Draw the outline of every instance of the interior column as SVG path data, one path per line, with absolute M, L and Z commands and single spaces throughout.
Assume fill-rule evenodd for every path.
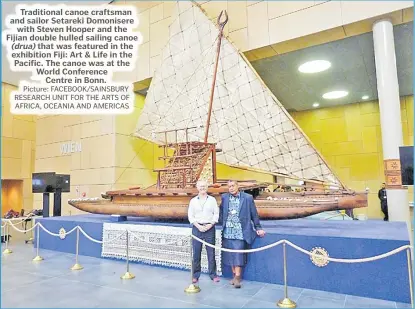
M 389 221 L 405 221 L 410 228 L 410 216 L 407 190 L 402 187 L 402 182 L 400 174 L 399 147 L 403 145 L 403 138 L 401 120 L 399 88 L 397 72 L 394 40 L 393 25 L 391 21 L 387 19 L 383 19 L 373 23 L 373 34 L 378 96 L 379 101 L 383 151 L 387 191 L 387 197 L 389 217 Z

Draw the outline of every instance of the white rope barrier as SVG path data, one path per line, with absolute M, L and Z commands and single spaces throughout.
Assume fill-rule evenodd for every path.
M 412 250 L 412 246 L 408 245 L 402 246 L 386 253 L 372 257 L 367 258 L 355 259 L 343 259 L 326 257 L 316 254 L 314 254 L 294 244 L 287 240 L 281 240 L 276 242 L 259 248 L 251 249 L 239 250 L 223 248 L 210 244 L 193 235 L 192 237 L 206 246 L 210 247 L 217 250 L 234 253 L 251 253 L 263 251 L 281 244 L 287 244 L 299 251 L 313 257 L 339 263 L 361 263 L 373 261 L 385 258 L 398 253 L 402 251 L 411 248 Z
M 354 259 L 344 259 L 327 257 L 323 257 L 320 255 L 313 254 L 310 252 L 290 242 L 291 241 L 284 240 L 284 242 L 295 249 L 308 255 L 317 258 L 321 258 L 332 262 L 345 263 L 362 263 L 374 261 L 388 257 L 396 254 L 407 249 L 413 248 L 409 245 L 402 246 L 386 253 L 385 253 L 371 257 L 366 258 Z
M 263 251 L 279 245 L 284 243 L 285 241 L 286 240 L 281 240 L 276 242 L 259 248 L 251 249 L 238 250 L 236 249 L 230 249 L 219 247 L 216 246 L 208 243 L 197 237 L 193 235 L 191 235 L 191 237 L 211 248 L 227 252 L 234 253 L 251 253 Z
M 47 233 L 52 236 L 59 237 L 60 237 L 60 234 L 59 233 L 55 233 L 51 232 L 44 227 L 41 223 L 38 223 L 35 225 L 39 224 L 40 228 L 41 228 Z M 75 231 L 78 227 L 78 226 L 75 227 L 70 230 L 71 231 L 65 232 L 65 236 L 70 234 Z
M 26 233 L 34 229 L 38 226 L 47 233 L 52 236 L 56 237 L 60 237 L 60 233 L 54 233 L 45 228 L 40 222 L 37 223 L 29 229 L 23 230 L 16 227 L 17 224 L 12 224 L 9 220 L 8 222 L 6 218 L 6 223 L 0 227 L 2 228 L 6 228 L 7 224 L 13 227 L 13 229 L 17 231 L 22 233 Z M 86 233 L 80 226 L 76 226 L 69 231 L 65 232 L 65 236 L 70 234 L 79 229 L 82 234 L 88 239 L 96 243 L 98 243 L 102 244 L 104 242 L 93 238 Z M 110 243 L 121 238 L 126 232 L 125 230 L 123 233 L 112 239 L 108 241 Z
M 101 244 L 104 242 L 93 238 L 86 233 L 80 226 L 77 226 L 77 227 L 82 234 L 88 239 L 93 242 Z
M 410 258 L 411 254 L 408 249 L 413 249 L 413 247 L 409 245 L 405 245 L 385 253 L 371 257 L 354 259 L 346 259 L 327 257 L 312 253 L 284 239 L 267 245 L 262 247 L 253 249 L 237 250 L 219 247 L 211 244 L 191 234 L 191 238 L 196 240 L 208 247 L 225 252 L 238 253 L 253 253 L 263 251 L 277 246 L 283 244 L 284 268 L 284 274 L 285 298 L 278 303 L 278 305 L 287 301 L 292 302 L 287 295 L 286 268 L 286 245 L 290 246 L 294 249 L 303 253 L 309 256 L 328 261 L 340 263 L 346 263 L 350 264 L 355 263 L 361 263 L 370 262 L 386 258 L 405 250 L 407 251 L 409 281 L 411 294 L 411 304 L 413 304 L 413 296 L 412 287 L 413 283 L 412 276 L 412 270 Z M 12 226 L 16 231 L 26 233 L 38 227 L 37 238 L 37 256 L 32 260 L 36 262 L 43 260 L 39 253 L 40 228 L 50 235 L 56 237 L 61 237 L 60 233 L 54 233 L 45 228 L 39 221 L 29 229 L 25 230 L 21 230 L 8 220 L 3 220 L 7 222 L 0 226 L 8 232 L 8 225 Z M 149 243 L 139 235 L 126 229 L 118 236 L 108 240 L 106 243 L 111 243 L 119 239 L 127 233 L 126 245 L 127 259 L 127 272 L 120 278 L 125 279 L 133 279 L 135 276 L 129 272 L 129 264 L 128 251 L 129 247 L 128 242 L 129 234 L 133 235 L 133 238 L 141 240 L 146 243 Z M 76 245 L 76 264 L 70 269 L 75 270 L 80 270 L 84 268 L 78 263 L 79 237 L 79 231 L 89 240 L 99 244 L 103 244 L 103 240 L 99 240 L 95 239 L 89 235 L 79 226 L 74 226 L 69 232 L 65 232 L 65 237 L 75 231 L 78 231 Z M 194 293 L 200 291 L 193 283 L 184 290 L 188 293 Z M 6 239 L 6 247 L 4 254 L 13 252 L 8 247 L 8 242 Z M 191 258 L 191 269 L 192 281 L 193 279 L 193 258 Z M 178 240 L 175 241 L 164 245 L 171 245 L 177 243 Z M 190 248 L 192 248 L 192 241 L 190 241 Z
M 14 226 L 19 224 L 23 222 L 24 221 L 18 222 L 14 224 L 10 221 L 5 221 L 6 223 L 5 222 L 4 226 L 9 225 Z
M 0 218 L 1 221 L 5 221 L 7 225 L 8 224 L 13 225 L 17 225 L 22 223 L 30 219 L 30 220 L 38 218 L 40 218 L 40 216 L 29 215 L 29 216 L 22 218 L 12 218 L 10 219 Z M 12 222 L 17 220 L 21 220 L 18 222 L 13 224 Z
M 36 223 L 35 225 L 28 229 L 24 230 L 22 230 L 18 228 L 14 225 L 10 224 L 8 225 L 11 225 L 13 229 L 19 232 L 24 233 L 28 232 L 32 230 L 37 227 L 37 225 L 40 223 Z M 5 226 L 7 225 L 9 224 L 5 224 Z
M 93 242 L 101 244 L 104 242 L 93 238 L 86 233 L 80 226 L 77 226 L 79 230 L 85 237 Z M 111 243 L 117 241 L 115 240 L 119 240 L 125 233 L 126 235 L 127 230 L 125 230 L 125 231 L 116 237 L 113 238 L 107 241 L 107 243 Z
M 12 226 L 15 226 L 23 223 L 24 221 L 24 219 L 21 220 L 21 221 L 13 223 L 13 221 L 9 220 L 11 221 L 6 221 L 7 223 L 8 224 Z
M 312 253 L 294 244 L 287 240 L 280 240 L 278 241 L 259 248 L 239 250 L 224 248 L 213 245 L 191 234 L 192 238 L 213 249 L 233 253 L 253 253 L 267 250 L 282 244 L 286 244 L 299 251 L 309 256 L 333 262 L 342 263 L 362 263 L 376 261 L 396 254 L 407 249 L 413 249 L 413 247 L 409 245 L 405 245 L 385 253 L 371 257 L 354 259 L 345 259 L 329 257 L 324 257 L 320 255 Z M 4 228 L 8 225 L 11 225 L 16 231 L 25 233 L 34 229 L 38 226 L 48 234 L 55 237 L 60 237 L 60 233 L 54 233 L 45 228 L 41 223 L 37 223 L 29 229 L 25 230 L 18 229 L 16 226 L 9 221 L 5 220 L 7 222 L 0 227 Z M 87 234 L 80 226 L 76 226 L 64 234 L 67 236 L 78 229 L 86 238 L 95 243 L 102 244 L 104 241 L 95 239 Z M 114 242 L 124 236 L 127 232 L 135 238 L 147 243 L 142 237 L 126 229 L 121 234 L 114 238 L 107 241 L 109 243 Z M 178 240 L 173 242 L 164 245 L 171 245 L 177 243 Z

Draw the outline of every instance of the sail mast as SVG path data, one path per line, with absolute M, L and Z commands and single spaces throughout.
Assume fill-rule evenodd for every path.
M 210 121 L 212 110 L 213 100 L 216 81 L 217 70 L 218 66 L 220 52 L 223 33 L 224 28 L 228 20 L 228 16 L 226 10 L 225 11 L 221 11 L 220 15 L 219 15 L 217 20 L 219 28 L 218 42 L 217 49 L 216 59 L 214 71 L 210 98 L 208 115 L 205 132 L 204 142 L 207 143 L 208 139 L 208 135 L 209 131 Z M 223 13 L 225 13 L 225 19 L 222 23 L 220 20 L 222 16 Z
M 218 131 L 213 142 L 223 149 L 218 158 L 218 162 L 228 165 L 248 168 L 296 179 L 323 181 L 345 187 L 331 169 L 318 151 L 263 81 L 243 54 L 231 42 L 224 31 L 218 36 L 220 28 L 216 17 L 213 23 L 200 5 L 194 1 L 177 3 L 178 15 L 170 27 L 170 38 L 167 45 L 163 50 L 162 63 L 155 73 L 146 98 L 146 102 L 136 128 L 136 134 L 163 143 L 162 139 L 155 137 L 154 132 L 176 128 L 194 126 L 198 127 L 191 136 L 206 145 L 210 142 L 210 128 Z M 221 82 L 220 95 L 214 96 L 215 86 L 209 91 L 206 87 L 206 79 L 216 78 L 218 84 L 223 77 L 226 82 Z M 209 119 L 205 128 L 200 122 L 209 110 Z M 192 40 L 183 40 L 182 37 L 192 37 Z M 226 19 L 223 11 L 220 21 Z M 214 55 L 220 48 L 220 55 Z M 216 114 L 213 118 L 213 107 Z M 217 67 L 220 60 L 221 68 Z M 226 63 L 222 68 L 224 58 Z M 205 103 L 211 103 L 210 108 Z M 215 71 L 215 76 L 210 75 Z

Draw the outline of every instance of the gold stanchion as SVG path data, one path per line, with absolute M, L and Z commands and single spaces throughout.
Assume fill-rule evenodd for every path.
M 198 293 L 201 291 L 200 287 L 193 283 L 193 244 L 193 239 L 191 235 L 190 237 L 190 257 L 191 261 L 190 265 L 191 271 L 191 282 L 192 282 L 184 291 L 191 294 Z
M 6 223 L 4 228 L 5 234 L 4 232 L 5 242 L 5 247 L 6 247 L 4 251 L 3 250 L 3 254 L 11 254 L 12 252 L 12 250 L 8 248 L 10 234 L 9 236 L 9 222 L 6 221 Z
M 37 254 L 36 252 L 36 257 L 34 258 L 33 259 L 34 262 L 39 262 L 43 260 L 43 259 L 39 254 L 39 247 L 40 233 L 40 229 L 38 224 L 37 229 L 37 235 L 36 239 L 37 241 L 36 250 Z
M 283 251 L 284 271 L 284 299 L 279 300 L 277 304 L 278 307 L 285 308 L 294 308 L 296 307 L 296 303 L 290 299 L 288 297 L 287 277 L 287 271 L 286 252 L 286 244 L 284 241 L 283 246 Z
M 26 244 L 31 243 L 32 245 L 34 240 L 33 233 L 33 228 L 31 231 L 31 235 L 29 239 L 25 241 Z M 34 219 L 32 218 L 31 218 L 31 229 L 33 226 Z
M 79 227 L 77 228 L 76 247 L 76 259 L 75 263 L 71 268 L 71 270 L 82 270 L 83 268 L 78 262 L 79 245 Z
M 131 273 L 130 274 L 129 267 L 129 234 L 127 229 L 126 234 L 126 253 L 127 269 L 125 274 L 121 276 L 121 279 L 134 279 L 135 277 L 136 276 Z
M 412 264 L 410 248 L 408 248 L 407 251 L 407 259 L 408 267 L 409 283 L 410 291 L 411 303 L 411 307 L 414 308 L 414 302 L 413 285 L 413 281 Z

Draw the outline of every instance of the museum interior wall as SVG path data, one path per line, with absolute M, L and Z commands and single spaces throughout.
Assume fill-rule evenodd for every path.
M 1 146 L 1 162 L 2 180 L 8 180 L 2 183 L 2 211 L 3 213 L 12 208 L 16 211 L 20 211 L 22 208 L 26 210 L 32 209 L 33 205 L 33 201 L 31 175 L 34 170 L 35 163 L 36 117 L 27 115 L 12 115 L 10 112 L 10 102 L 9 100 L 10 92 L 16 88 L 13 85 L 2 83 L 2 116 L 1 121 L 2 127 Z M 20 195 L 17 202 L 13 197 Z M 21 195 L 16 193 L 21 191 Z
M 1 179 L 1 202 L 4 207 L 2 207 L 2 215 L 4 215 L 8 210 L 12 209 L 16 211 L 20 210 L 24 207 L 23 202 L 23 180 L 5 179 Z M 31 205 L 26 205 L 29 207 Z
M 292 116 L 327 161 L 334 171 L 345 184 L 354 190 L 363 190 L 370 187 L 370 193 L 368 197 L 368 208 L 354 209 L 355 213 L 363 213 L 372 218 L 383 218 L 377 193 L 384 179 L 384 169 L 379 109 L 379 101 L 371 101 L 320 109 L 297 112 L 293 112 Z M 414 115 L 413 96 L 401 97 L 401 114 L 404 146 L 413 146 L 413 137 Z M 413 187 L 409 185 L 409 200 L 413 201 Z
M 71 193 L 62 193 L 62 214 L 77 213 L 77 210 L 67 205 L 67 198 L 100 196 L 100 193 L 110 189 L 114 182 L 115 158 L 116 154 L 115 145 L 115 116 L 76 116 L 61 115 L 57 116 L 43 116 L 37 118 L 36 141 L 36 155 L 35 168 L 36 172 L 43 172 L 52 171 L 61 174 L 71 174 Z M 42 194 L 34 194 L 34 208 L 42 208 Z M 65 144 L 72 146 L 71 142 L 77 146 L 69 147 L 70 151 L 64 151 Z
M 81 197 L 95 197 L 108 190 L 140 186 L 145 187 L 156 183 L 156 174 L 152 171 L 163 163 L 157 158 L 162 155 L 157 145 L 133 136 L 134 130 L 144 103 L 144 96 L 136 94 L 135 111 L 131 115 L 114 116 L 41 116 L 36 119 L 13 116 L 7 111 L 9 100 L 8 95 L 13 87 L 3 83 L 3 101 L 4 107 L 2 144 L 2 180 L 22 180 L 22 203 L 24 209 L 42 208 L 42 195 L 31 193 L 31 171 L 41 172 L 52 171 L 71 175 L 71 193 L 63 193 L 62 215 L 75 214 L 81 212 L 67 204 L 67 199 Z M 364 213 L 370 218 L 382 218 L 376 191 L 384 180 L 382 149 L 378 101 L 373 101 L 291 113 L 295 120 L 346 185 L 356 190 L 370 189 L 368 208 L 356 209 L 355 213 Z M 413 96 L 401 98 L 402 124 L 405 145 L 413 145 Z M 223 164 L 218 164 L 218 178 L 255 179 L 265 181 L 273 181 L 273 176 L 230 167 Z M 9 202 L 14 195 L 7 193 L 2 201 L 3 212 L 13 206 L 13 210 L 18 210 L 19 198 L 13 203 Z M 69 153 L 62 153 L 62 145 L 72 142 L 81 143 L 81 150 Z M 19 183 L 3 186 L 3 190 L 19 192 Z M 412 186 L 409 190 L 409 200 L 413 201 Z
M 68 198 L 99 196 L 103 191 L 139 186 L 146 187 L 156 182 L 156 174 L 151 170 L 160 167 L 162 162 L 157 159 L 161 154 L 160 149 L 153 143 L 134 137 L 133 133 L 144 102 L 144 97 L 137 93 L 133 114 L 121 116 L 19 116 L 10 114 L 9 95 L 14 86 L 2 83 L 2 180 L 17 180 L 22 182 L 9 183 L 10 191 L 22 192 L 21 204 L 25 210 L 42 207 L 42 196 L 31 194 L 31 173 L 46 171 L 71 174 L 71 193 L 63 193 L 63 215 L 74 214 L 80 211 L 66 204 Z M 389 16 L 395 25 L 413 20 L 413 2 L 399 1 L 378 2 L 374 7 L 372 2 L 330 1 L 240 1 L 236 2 L 198 1 L 211 19 L 215 19 L 222 9 L 227 9 L 231 18 L 224 31 L 249 60 L 265 58 L 310 46 L 337 40 L 371 31 L 373 20 L 382 16 Z M 374 101 L 291 113 L 293 117 L 346 185 L 358 190 L 371 189 L 368 208 L 355 210 L 372 218 L 382 218 L 376 192 L 384 178 L 378 101 Z M 150 78 L 160 62 L 160 53 L 168 38 L 168 26 L 174 15 L 174 2 L 149 1 L 131 2 L 137 7 L 140 20 L 139 30 L 143 36 L 143 43 L 140 47 L 136 70 L 129 74 L 123 72 L 122 77 L 138 82 Z M 411 145 L 413 138 L 413 96 L 401 98 L 402 122 L 405 145 Z M 273 181 L 273 176 L 229 167 L 218 163 L 218 177 Z M 3 212 L 13 205 L 3 199 Z M 115 6 L 126 1 L 115 1 Z M 410 189 L 410 200 L 412 200 L 412 187 Z M 299 23 L 305 19 L 308 23 Z
M 197 1 L 212 20 L 217 18 L 221 10 L 227 10 L 230 17 L 229 22 L 225 27 L 225 33 L 245 55 L 251 61 L 273 56 L 306 47 L 325 43 L 372 31 L 372 24 L 375 19 L 385 15 L 391 18 L 394 24 L 404 23 L 413 20 L 413 1 L 379 1 L 374 6 L 372 1 Z M 124 0 L 120 1 L 116 0 L 113 4 L 133 4 L 138 10 L 140 23 L 138 29 L 143 36 L 143 43 L 139 48 L 140 57 L 138 63 L 140 70 L 131 74 L 138 81 L 152 77 L 155 69 L 160 65 L 162 49 L 168 41 L 168 27 L 175 15 L 174 6 L 174 1 L 146 1 L 134 2 Z

